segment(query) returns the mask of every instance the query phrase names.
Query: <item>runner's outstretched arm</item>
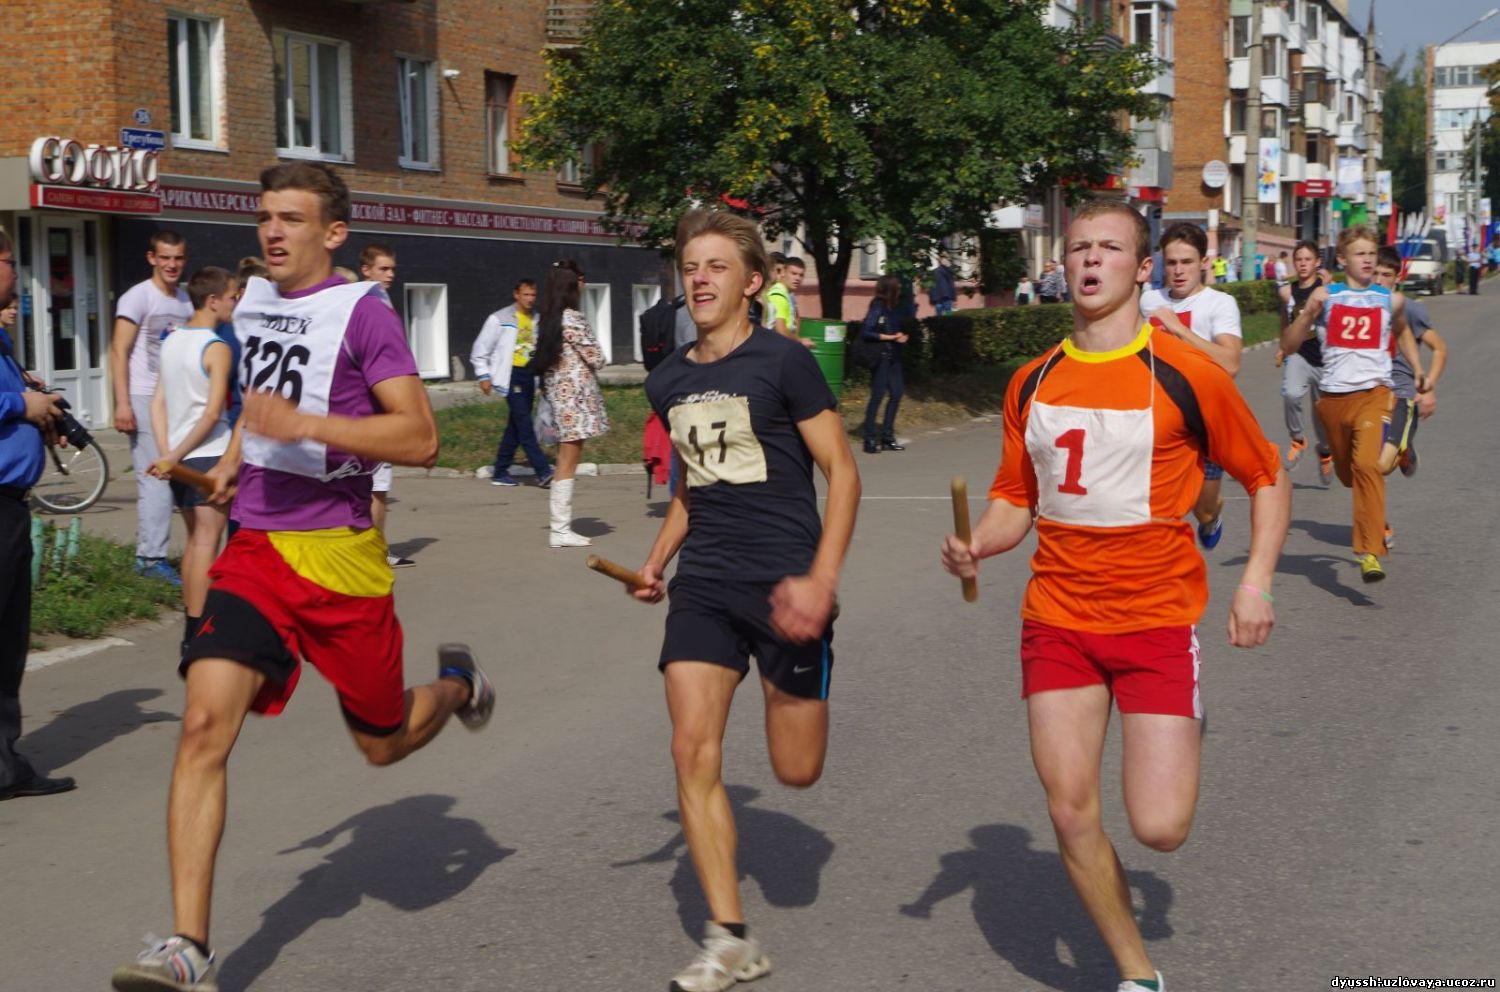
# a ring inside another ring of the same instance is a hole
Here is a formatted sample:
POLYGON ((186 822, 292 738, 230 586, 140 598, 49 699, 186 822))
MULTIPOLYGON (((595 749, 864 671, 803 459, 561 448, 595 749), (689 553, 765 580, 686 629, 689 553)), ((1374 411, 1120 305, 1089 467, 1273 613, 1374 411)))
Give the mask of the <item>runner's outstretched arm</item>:
POLYGON ((1228 624, 1229 642, 1236 647, 1257 647, 1268 639, 1275 621, 1274 610, 1269 596, 1276 567, 1290 523, 1291 486, 1284 468, 1278 467, 1275 484, 1258 488, 1251 496, 1251 541, 1248 559, 1232 604, 1228 624))
POLYGON ((365 417, 319 416, 301 412, 296 405, 277 393, 253 392, 245 393, 241 424, 259 435, 278 441, 314 440, 357 456, 396 464, 432 468, 438 454, 438 432, 432 408, 419 376, 409 375, 385 379, 370 388, 383 413, 365 417))

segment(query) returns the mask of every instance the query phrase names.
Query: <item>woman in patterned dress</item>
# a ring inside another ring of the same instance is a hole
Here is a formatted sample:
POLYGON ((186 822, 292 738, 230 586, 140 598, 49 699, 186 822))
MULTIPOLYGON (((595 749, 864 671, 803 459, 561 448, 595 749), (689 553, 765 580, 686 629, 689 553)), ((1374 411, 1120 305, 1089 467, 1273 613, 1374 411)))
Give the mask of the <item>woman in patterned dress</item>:
POLYGON ((574 479, 584 440, 604 434, 609 428, 603 397, 595 374, 605 363, 604 353, 578 306, 585 276, 575 262, 565 259, 554 263, 545 282, 541 300, 533 367, 540 372, 542 391, 551 406, 558 433, 559 447, 550 494, 550 524, 549 545, 554 548, 589 546, 591 541, 571 529, 574 479))

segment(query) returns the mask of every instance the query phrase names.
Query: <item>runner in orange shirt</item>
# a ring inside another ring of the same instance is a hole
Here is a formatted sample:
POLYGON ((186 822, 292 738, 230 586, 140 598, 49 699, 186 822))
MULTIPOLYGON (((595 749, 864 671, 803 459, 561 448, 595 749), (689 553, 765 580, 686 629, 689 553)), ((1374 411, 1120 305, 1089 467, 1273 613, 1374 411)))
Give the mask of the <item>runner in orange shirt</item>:
POLYGON ((1202 707, 1198 688, 1199 650, 1196 628, 1208 598, 1205 566, 1184 516, 1192 508, 1207 458, 1219 463, 1251 493, 1251 551, 1229 615, 1229 643, 1242 648, 1264 644, 1274 623, 1270 586, 1290 517, 1290 492, 1276 448, 1264 435, 1227 373, 1208 356, 1171 334, 1140 323, 1139 288, 1150 276, 1149 232, 1143 218, 1122 203, 1095 200, 1078 210, 1067 234, 1065 272, 1074 303, 1074 331, 1060 346, 1025 366, 1013 378, 1004 402, 1004 451, 987 510, 967 545, 950 534, 941 551, 945 569, 961 577, 976 576, 983 558, 1011 550, 1036 523, 1038 543, 1024 600, 1021 654, 1034 762, 1045 790, 1065 869, 1121 970, 1120 992, 1143 992, 1162 988, 1133 916, 1125 874, 1100 821, 1100 768, 1112 698, 1121 712, 1125 806, 1136 838, 1153 849, 1170 852, 1185 841, 1195 812, 1199 774, 1202 707))

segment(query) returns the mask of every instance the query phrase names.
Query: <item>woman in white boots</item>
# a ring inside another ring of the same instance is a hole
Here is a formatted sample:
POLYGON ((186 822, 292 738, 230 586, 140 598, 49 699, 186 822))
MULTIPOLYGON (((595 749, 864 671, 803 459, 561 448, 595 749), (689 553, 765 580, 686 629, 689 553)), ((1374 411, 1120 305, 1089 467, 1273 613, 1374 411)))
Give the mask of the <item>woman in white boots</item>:
POLYGON ((552 263, 541 295, 533 368, 541 374, 541 387, 552 408, 558 432, 559 446, 550 493, 550 522, 549 545, 554 548, 589 546, 591 541, 571 529, 574 480, 584 441, 603 434, 610 428, 596 373, 605 363, 604 353, 578 306, 585 276, 575 262, 565 259, 552 263))

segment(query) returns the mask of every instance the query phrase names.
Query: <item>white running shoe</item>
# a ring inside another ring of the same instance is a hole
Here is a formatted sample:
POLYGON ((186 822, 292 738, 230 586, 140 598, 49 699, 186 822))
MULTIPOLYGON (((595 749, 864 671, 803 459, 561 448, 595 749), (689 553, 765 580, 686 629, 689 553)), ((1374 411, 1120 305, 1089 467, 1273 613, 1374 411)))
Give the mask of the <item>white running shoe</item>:
POLYGON ((768 974, 771 966, 759 944, 753 937, 737 938, 728 930, 713 921, 706 924, 702 949, 692 963, 675 977, 670 986, 671 992, 722 992, 742 981, 750 981, 768 974))
POLYGON ((113 972, 112 985, 117 992, 218 992, 213 954, 204 955, 188 940, 180 936, 173 936, 165 940, 149 934, 144 940, 148 948, 139 954, 135 963, 119 967, 113 972))
MULTIPOLYGON (((1120 983, 1116 992, 1149 992, 1146 986, 1142 986, 1133 980, 1128 980, 1120 983)), ((1161 973, 1157 971, 1155 977, 1156 982, 1161 992, 1165 992, 1165 986, 1161 973)))

